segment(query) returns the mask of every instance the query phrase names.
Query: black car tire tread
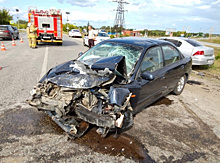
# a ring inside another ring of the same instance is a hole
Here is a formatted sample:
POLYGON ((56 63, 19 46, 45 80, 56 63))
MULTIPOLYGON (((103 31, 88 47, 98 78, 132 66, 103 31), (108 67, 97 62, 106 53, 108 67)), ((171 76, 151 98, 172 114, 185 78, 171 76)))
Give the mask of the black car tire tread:
POLYGON ((176 86, 173 91, 173 94, 178 95, 180 95, 182 92, 185 86, 186 82, 186 75, 185 75, 181 77, 178 82, 176 86), (179 84, 183 85, 181 86, 181 90, 178 90, 178 87, 181 85, 179 84), (183 80, 185 81, 180 81, 183 80), (182 83, 181 84, 181 82, 182 82, 182 83))

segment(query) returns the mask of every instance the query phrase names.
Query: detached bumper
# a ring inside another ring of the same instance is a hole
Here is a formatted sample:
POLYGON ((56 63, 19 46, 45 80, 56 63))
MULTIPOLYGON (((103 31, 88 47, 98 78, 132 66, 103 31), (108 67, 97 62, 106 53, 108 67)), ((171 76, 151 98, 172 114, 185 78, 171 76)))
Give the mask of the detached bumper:
POLYGON ((99 115, 90 111, 82 106, 83 105, 79 105, 76 109, 75 111, 78 117, 79 118, 87 122, 98 126, 101 127, 115 128, 115 119, 114 119, 108 115, 99 115))

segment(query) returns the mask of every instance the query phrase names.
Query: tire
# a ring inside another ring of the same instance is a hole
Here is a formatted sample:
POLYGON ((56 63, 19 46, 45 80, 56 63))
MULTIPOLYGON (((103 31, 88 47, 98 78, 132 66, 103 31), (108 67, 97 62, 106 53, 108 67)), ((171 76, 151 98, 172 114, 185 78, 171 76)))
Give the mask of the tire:
POLYGON ((57 42, 58 47, 59 46, 62 46, 62 42, 57 42))
POLYGON ((181 77, 178 82, 176 86, 173 91, 173 94, 178 95, 180 95, 182 92, 185 86, 186 82, 186 76, 185 75, 181 77))

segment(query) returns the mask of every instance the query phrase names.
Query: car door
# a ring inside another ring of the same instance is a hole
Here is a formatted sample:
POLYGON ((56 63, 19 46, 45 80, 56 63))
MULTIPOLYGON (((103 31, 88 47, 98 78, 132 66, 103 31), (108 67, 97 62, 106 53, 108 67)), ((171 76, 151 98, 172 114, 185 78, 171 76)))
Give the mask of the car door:
POLYGON ((194 46, 193 46, 187 42, 183 40, 181 46, 178 47, 178 48, 182 53, 185 57, 191 57, 193 52, 194 46))
POLYGON ((183 61, 182 60, 182 56, 180 53, 174 46, 170 45, 164 45, 160 46, 162 47, 164 58, 165 65, 164 70, 165 75, 164 76, 164 81, 166 84, 165 88, 165 93, 169 93, 173 90, 176 85, 178 81, 184 74, 184 68, 185 66, 183 61))
POLYGON ((12 39, 15 39, 16 37, 15 31, 14 30, 11 25, 8 25, 8 28, 11 34, 12 39))
POLYGON ((154 77, 154 79, 152 80, 148 80, 141 77, 138 79, 137 80, 141 87, 139 94, 137 106, 137 108, 135 109, 140 110, 138 109, 143 108, 148 105, 149 105, 158 99, 163 96, 164 87, 165 85, 164 81, 164 77, 165 73, 163 71, 163 66, 164 64, 162 51, 160 47, 161 46, 155 46, 157 47, 150 48, 146 53, 144 57, 140 66, 140 74, 144 74, 146 72, 151 72, 154 77))
POLYGON ((19 34, 17 27, 13 27, 12 25, 12 27, 14 31, 14 37, 17 38, 18 38, 19 34))

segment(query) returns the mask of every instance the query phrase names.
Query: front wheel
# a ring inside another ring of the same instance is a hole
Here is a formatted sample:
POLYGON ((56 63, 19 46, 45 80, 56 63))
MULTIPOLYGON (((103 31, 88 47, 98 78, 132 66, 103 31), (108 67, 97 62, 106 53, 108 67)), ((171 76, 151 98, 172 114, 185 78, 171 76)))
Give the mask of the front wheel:
POLYGON ((180 95, 182 92, 185 86, 186 80, 186 76, 185 75, 181 77, 178 82, 176 86, 173 91, 174 94, 176 95, 180 95))

